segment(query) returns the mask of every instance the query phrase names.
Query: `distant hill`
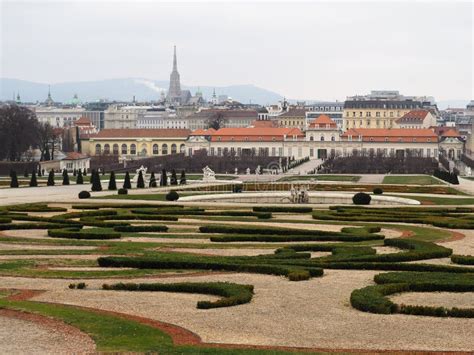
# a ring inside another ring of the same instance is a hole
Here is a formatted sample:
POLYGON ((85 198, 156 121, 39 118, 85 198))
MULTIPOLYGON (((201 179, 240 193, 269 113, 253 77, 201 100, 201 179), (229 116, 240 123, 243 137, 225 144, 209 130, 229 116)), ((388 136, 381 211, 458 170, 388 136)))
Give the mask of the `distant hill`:
MULTIPOLYGON (((105 99, 123 101, 131 101, 134 95, 138 101, 158 100, 162 91, 166 91, 168 87, 168 81, 152 80, 137 78, 126 78, 122 79, 114 79, 97 81, 69 82, 54 84, 51 85, 51 93, 53 100, 60 102, 67 103, 73 98, 74 94, 78 95, 80 101, 95 101, 101 99, 105 99)), ((227 95, 240 102, 245 103, 270 104, 282 99, 282 95, 253 85, 230 85, 232 86, 219 87, 203 86, 199 87, 204 97, 210 99, 215 88, 216 95, 227 95)), ((7 78, 0 78, 0 100, 11 100, 14 93, 20 93, 22 102, 42 102, 46 99, 48 91, 48 84, 7 78)), ((188 89, 194 95, 198 87, 182 85, 182 89, 188 89)))

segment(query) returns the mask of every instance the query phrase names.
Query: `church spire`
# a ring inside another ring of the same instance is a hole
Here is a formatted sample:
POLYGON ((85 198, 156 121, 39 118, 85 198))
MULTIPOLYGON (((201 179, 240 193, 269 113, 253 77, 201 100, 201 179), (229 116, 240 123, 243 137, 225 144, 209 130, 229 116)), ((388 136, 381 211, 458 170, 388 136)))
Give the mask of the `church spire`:
POLYGON ((173 71, 177 71, 177 61, 176 48, 176 44, 174 47, 173 67, 173 71))

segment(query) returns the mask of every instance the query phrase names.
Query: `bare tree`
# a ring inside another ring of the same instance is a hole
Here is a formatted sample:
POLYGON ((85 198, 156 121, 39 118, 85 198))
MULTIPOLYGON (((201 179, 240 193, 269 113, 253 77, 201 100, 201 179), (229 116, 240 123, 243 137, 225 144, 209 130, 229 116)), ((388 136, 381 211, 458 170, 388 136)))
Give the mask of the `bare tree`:
POLYGON ((212 128, 216 130, 217 130, 224 127, 227 120, 225 116, 222 112, 216 112, 208 118, 207 122, 208 128, 212 128))
POLYGON ((15 104, 9 104, 0 106, 0 159, 6 159, 12 161, 18 161, 22 159, 22 155, 32 146, 36 144, 36 139, 37 121, 35 113, 25 107, 19 106, 15 104))

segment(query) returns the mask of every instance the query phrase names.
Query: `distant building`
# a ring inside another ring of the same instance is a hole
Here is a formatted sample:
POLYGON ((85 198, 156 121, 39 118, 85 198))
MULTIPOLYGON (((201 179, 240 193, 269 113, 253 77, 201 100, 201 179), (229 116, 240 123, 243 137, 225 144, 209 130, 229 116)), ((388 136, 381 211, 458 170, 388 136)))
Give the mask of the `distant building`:
POLYGON ((399 94, 398 91, 372 91, 370 95, 348 97, 344 104, 343 119, 343 130, 347 130, 351 128, 368 128, 383 129, 396 127, 395 120, 413 110, 423 109, 425 102, 427 106, 432 104, 432 98, 423 98, 407 97, 399 94))
POLYGON ((437 124, 437 120, 430 111, 426 110, 418 109, 420 110, 414 110, 410 111, 394 121, 397 128, 413 129, 417 129, 435 127, 437 124))
POLYGON ((309 105, 305 105, 306 113, 306 117, 307 125, 313 120, 321 115, 325 115, 332 119, 337 125, 339 129, 343 129, 343 115, 344 103, 336 101, 334 102, 319 102, 309 105))
POLYGON ((127 159, 134 159, 138 157, 146 157, 171 154, 184 153, 185 149, 185 142, 191 132, 186 129, 104 129, 94 135, 93 134, 81 141, 82 147, 82 152, 92 156, 97 155, 115 155, 127 159))
POLYGON ((278 124, 282 127, 293 128, 297 128, 302 130, 306 130, 306 109, 302 108, 291 108, 277 117, 278 124))

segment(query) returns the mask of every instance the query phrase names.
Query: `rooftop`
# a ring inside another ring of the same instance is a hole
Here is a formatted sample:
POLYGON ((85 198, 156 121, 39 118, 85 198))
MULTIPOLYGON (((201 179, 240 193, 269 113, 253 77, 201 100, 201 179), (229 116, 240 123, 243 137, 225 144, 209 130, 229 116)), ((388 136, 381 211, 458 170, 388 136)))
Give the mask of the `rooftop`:
POLYGON ((184 138, 188 137, 191 131, 187 129, 104 129, 96 134, 90 136, 90 138, 96 139, 99 138, 151 138, 184 138))

